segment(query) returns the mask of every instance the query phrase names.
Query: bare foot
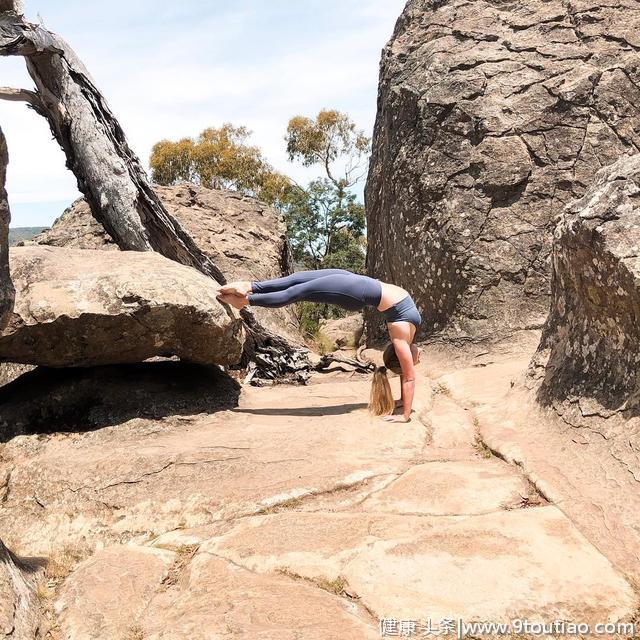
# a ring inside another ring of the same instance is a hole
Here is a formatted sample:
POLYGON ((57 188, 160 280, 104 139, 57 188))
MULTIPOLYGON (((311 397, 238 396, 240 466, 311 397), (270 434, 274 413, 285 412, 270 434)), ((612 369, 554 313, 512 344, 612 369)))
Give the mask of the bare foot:
POLYGON ((248 299, 244 296, 233 294, 226 294, 220 293, 216 296, 219 301, 228 304, 238 309, 242 309, 244 306, 248 305, 248 299))
POLYGON ((232 294, 241 296, 245 296, 251 292, 251 281, 238 281, 222 285, 219 289, 220 294, 232 294))

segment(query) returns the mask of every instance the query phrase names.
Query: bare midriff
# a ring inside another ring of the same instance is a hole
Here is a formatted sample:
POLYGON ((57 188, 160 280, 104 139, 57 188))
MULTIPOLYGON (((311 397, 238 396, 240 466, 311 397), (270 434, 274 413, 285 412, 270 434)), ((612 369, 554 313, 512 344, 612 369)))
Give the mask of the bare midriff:
POLYGON ((380 302, 377 308, 380 311, 384 311, 406 297, 409 293, 403 288, 393 284, 380 281, 382 290, 380 302))

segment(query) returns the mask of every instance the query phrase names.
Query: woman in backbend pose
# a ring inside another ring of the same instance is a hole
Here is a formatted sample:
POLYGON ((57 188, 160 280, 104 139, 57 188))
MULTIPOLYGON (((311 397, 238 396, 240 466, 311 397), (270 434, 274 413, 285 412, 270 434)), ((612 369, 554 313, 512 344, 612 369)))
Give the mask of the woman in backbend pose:
POLYGON ((384 314, 391 342, 385 349, 383 355, 384 366, 375 367, 369 402, 369 411, 375 415, 383 415, 386 421, 409 422, 414 393, 415 379, 414 365, 419 362, 420 351, 412 342, 422 318, 409 293, 401 287, 342 269, 322 269, 296 272, 285 277, 261 281, 240 281, 221 286, 217 295, 218 299, 239 309, 247 305, 267 307, 281 307, 297 301, 308 301, 334 304, 352 311, 361 310, 365 305, 374 306, 384 314), (401 400, 394 401, 387 375, 387 368, 401 376, 401 400), (397 406, 403 408, 402 416, 391 415, 397 406))

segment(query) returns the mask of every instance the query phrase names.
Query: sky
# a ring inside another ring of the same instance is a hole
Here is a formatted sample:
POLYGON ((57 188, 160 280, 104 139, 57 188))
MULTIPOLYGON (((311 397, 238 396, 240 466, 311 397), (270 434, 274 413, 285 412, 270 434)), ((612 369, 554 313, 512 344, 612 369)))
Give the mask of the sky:
MULTIPOLYGON (((230 122, 248 127, 253 133, 249 142, 258 145, 275 168, 303 182, 318 174, 318 169, 304 169, 287 161, 284 139, 287 122, 294 115, 315 116, 321 108, 333 108, 348 113, 370 136, 375 118, 380 52, 390 37, 406 0, 182 0, 178 3, 159 0, 111 0, 108 5, 84 0, 25 0, 25 15, 30 21, 38 22, 62 36, 81 58, 124 129, 130 145, 147 168, 151 147, 159 140, 196 136, 204 128, 230 122)), ((79 194, 73 174, 65 168, 65 157, 50 133, 46 120, 21 103, 0 101, 0 124, 8 141, 9 159, 7 182, 13 227, 50 225, 79 194)), ((20 58, 0 58, 0 85, 33 89, 33 85, 20 58)))

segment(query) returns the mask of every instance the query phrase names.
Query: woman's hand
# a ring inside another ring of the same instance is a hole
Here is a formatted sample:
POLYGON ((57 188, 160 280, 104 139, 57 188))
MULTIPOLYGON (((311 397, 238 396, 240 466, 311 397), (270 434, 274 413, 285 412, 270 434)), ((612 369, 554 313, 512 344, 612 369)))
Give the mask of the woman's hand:
POLYGON ((405 423, 410 421, 410 418, 405 418, 404 416, 398 415, 388 415, 381 418, 385 421, 394 422, 400 422, 405 423))

